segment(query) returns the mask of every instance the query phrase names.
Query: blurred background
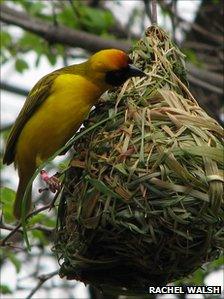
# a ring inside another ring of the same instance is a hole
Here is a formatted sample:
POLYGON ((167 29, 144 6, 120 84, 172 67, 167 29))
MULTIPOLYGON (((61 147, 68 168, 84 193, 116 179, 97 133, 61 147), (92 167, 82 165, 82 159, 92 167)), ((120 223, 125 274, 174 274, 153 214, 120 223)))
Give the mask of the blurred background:
MULTIPOLYGON (((151 0, 63 0, 2 0, 1 5, 1 112, 1 159, 3 154, 6 139, 10 129, 29 91, 36 82, 46 74, 58 68, 86 60, 92 53, 104 48, 118 48, 127 50, 143 35, 146 28, 151 25, 152 19, 150 7, 151 0)), ((170 33, 174 41, 186 56, 186 65, 191 92, 206 112, 221 124, 224 120, 223 101, 223 62, 224 58, 223 45, 223 0, 159 0, 157 5, 158 11, 158 24, 170 33)), ((57 259, 52 252, 53 234, 56 223, 56 211, 52 210, 37 215, 30 220, 28 234, 32 248, 32 252, 27 252, 23 243, 22 235, 20 230, 9 239, 7 246, 1 248, 1 298, 41 298, 98 299, 107 298, 98 291, 75 281, 68 281, 60 279, 57 274, 58 266, 57 259)), ((2 238, 6 237, 15 227, 11 213, 12 205, 18 180, 17 175, 12 165, 7 167, 1 164, 1 202, 2 212, 0 221, 2 238)), ((223 257, 212 263, 205 265, 191 276, 175 284, 221 285, 224 280, 223 269, 223 257)), ((69 152, 65 157, 55 159, 54 164, 48 167, 55 173, 55 163, 60 171, 65 169, 69 160, 69 152)), ((36 199, 36 208, 40 208, 45 204, 49 203, 49 196, 45 193, 40 194, 36 191, 34 195, 36 199)), ((185 298, 205 298, 201 295, 191 297, 189 295, 185 298)), ((178 298, 170 295, 157 298, 178 298)), ((37 178, 36 182, 37 190, 40 183, 37 178)), ((221 298, 211 296, 206 298, 221 298)), ((143 298, 152 298, 147 295, 143 298)))

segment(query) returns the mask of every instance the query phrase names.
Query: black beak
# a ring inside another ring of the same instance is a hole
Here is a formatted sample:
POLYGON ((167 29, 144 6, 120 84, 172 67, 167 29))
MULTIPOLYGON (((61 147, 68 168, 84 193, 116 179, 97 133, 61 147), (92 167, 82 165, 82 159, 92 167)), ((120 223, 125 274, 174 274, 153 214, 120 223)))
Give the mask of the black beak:
POLYGON ((133 65, 129 64, 128 67, 128 77, 141 77, 146 76, 146 74, 138 68, 133 65))

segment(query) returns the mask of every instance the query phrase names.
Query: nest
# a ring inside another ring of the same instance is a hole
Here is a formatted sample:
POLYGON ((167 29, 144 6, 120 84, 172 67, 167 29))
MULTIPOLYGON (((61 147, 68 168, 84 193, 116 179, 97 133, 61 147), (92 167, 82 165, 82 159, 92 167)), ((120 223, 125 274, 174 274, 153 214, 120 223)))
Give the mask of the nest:
POLYGON ((223 156, 222 129, 216 121, 210 117, 200 108, 188 89, 184 64, 183 55, 162 29, 152 25, 146 32, 145 37, 138 42, 130 55, 136 65, 147 72, 148 77, 131 79, 119 90, 108 94, 107 99, 92 111, 88 120, 80 133, 80 137, 74 146, 75 154, 71 162, 71 167, 68 171, 59 209, 58 226, 54 250, 61 262, 60 276, 70 279, 77 279, 103 289, 119 293, 145 293, 148 286, 165 284, 190 274, 204 263, 212 260, 218 257, 224 243, 223 216, 223 156))

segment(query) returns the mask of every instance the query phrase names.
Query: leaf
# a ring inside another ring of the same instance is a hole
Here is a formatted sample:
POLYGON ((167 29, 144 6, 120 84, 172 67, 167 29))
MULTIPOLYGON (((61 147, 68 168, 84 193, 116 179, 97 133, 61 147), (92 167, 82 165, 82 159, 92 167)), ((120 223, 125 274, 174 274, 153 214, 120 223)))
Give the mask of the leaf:
POLYGON ((13 0, 15 4, 16 3, 17 3, 25 9, 29 14, 36 15, 40 15, 42 11, 46 6, 45 1, 37 1, 17 0, 13 0))
POLYGON ((22 73, 24 70, 29 68, 29 67, 26 61, 20 58, 19 58, 17 59, 16 59, 15 63, 15 67, 18 72, 22 73))
POLYGON ((32 48, 32 50, 36 51, 39 55, 43 54, 43 44, 44 44, 40 38, 31 33, 27 32, 26 31, 20 39, 19 39, 18 43, 20 46, 21 47, 25 49, 29 49, 32 48))
POLYGON ((127 175, 128 174, 125 168, 124 169, 124 165, 121 163, 119 163, 117 164, 113 167, 122 173, 122 174, 127 175))
POLYGON ((20 260, 16 257, 15 253, 11 251, 8 251, 6 255, 7 255, 8 258, 12 263, 15 267, 17 273, 19 273, 21 269, 22 264, 20 260))
POLYGON ((41 16, 39 15, 43 12, 42 11, 46 6, 44 2, 46 1, 32 1, 32 5, 30 5, 29 10, 30 13, 36 16, 36 15, 39 16, 41 16))
POLYGON ((187 153, 198 156, 200 156, 212 159, 213 160, 222 163, 223 161, 223 149, 221 148, 217 148, 205 146, 192 146, 190 147, 186 147, 182 150, 185 151, 187 153))
POLYGON ((48 244, 48 241, 46 237, 42 231, 37 230, 33 230, 32 232, 31 230, 31 233, 33 237, 34 238, 38 240, 41 244, 46 245, 48 244))
POLYGON ((53 67, 55 65, 57 60, 57 56, 52 54, 53 53, 47 53, 46 55, 48 59, 48 60, 53 67))
POLYGON ((0 293, 3 294, 12 294, 13 293, 9 286, 4 284, 1 284, 0 287, 0 293))
POLYGON ((45 225, 50 228, 54 228, 56 224, 56 220, 55 217, 52 217, 45 214, 38 214, 34 216, 29 220, 29 226, 33 226, 35 224, 40 224, 45 225))
POLYGON ((41 59, 41 55, 39 54, 38 53, 35 61, 35 66, 38 67, 41 59))
POLYGON ((7 47, 10 46, 12 41, 12 37, 11 36, 8 32, 4 31, 1 30, 0 34, 1 44, 2 49, 3 47, 7 47))
POLYGON ((15 199, 16 192, 10 188, 4 187, 5 188, 1 188, 0 191, 2 207, 3 212, 4 220, 6 223, 10 223, 14 221, 14 217, 12 212, 13 208, 13 203, 15 199))
POLYGON ((80 28, 78 24, 78 18, 76 17, 74 17, 74 13, 71 7, 65 7, 61 12, 57 14, 57 21, 62 24, 68 26, 66 27, 76 28, 80 28))
POLYGON ((217 259, 208 264, 208 267, 209 271, 217 270, 218 269, 223 266, 224 262, 224 255, 222 255, 217 259))
POLYGON ((88 176, 86 178, 87 182, 88 181, 99 191, 108 196, 113 196, 113 197, 121 199, 121 197, 107 186, 101 181, 94 179, 93 179, 88 176))
POLYGON ((92 32, 96 34, 99 34, 106 33, 109 28, 114 24, 114 20, 113 16, 110 11, 105 11, 98 9, 86 6, 85 7, 84 5, 79 7, 80 20, 82 27, 84 27, 87 31, 92 32))
POLYGON ((137 233, 145 235, 146 231, 142 230, 135 225, 131 223, 127 223, 128 228, 133 231, 137 232, 137 233))

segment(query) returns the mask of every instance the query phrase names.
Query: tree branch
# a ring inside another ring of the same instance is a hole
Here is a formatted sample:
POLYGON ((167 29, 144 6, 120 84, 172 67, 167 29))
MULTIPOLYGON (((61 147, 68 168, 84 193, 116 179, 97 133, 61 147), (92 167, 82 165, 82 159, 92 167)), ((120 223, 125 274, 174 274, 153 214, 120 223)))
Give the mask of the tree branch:
POLYGON ((188 80, 192 83, 196 85, 201 87, 210 91, 218 94, 221 95, 223 94, 223 88, 220 88, 213 85, 209 83, 204 80, 189 74, 188 75, 188 80))
POLYGON ((93 34, 68 28, 64 26, 55 26, 37 18, 33 16, 31 17, 24 13, 8 7, 1 3, 0 8, 1 11, 0 20, 5 23, 18 26, 22 28, 40 36, 46 40, 50 43, 61 43, 73 47, 80 47, 88 50, 94 52, 107 48, 118 48, 127 51, 131 45, 130 43, 120 40, 105 39, 93 34))
MULTIPOLYGON (((51 209, 56 197, 57 197, 59 193, 58 192, 50 203, 38 209, 31 212, 26 216, 26 220, 33 216, 38 214, 43 211, 50 209, 51 209)), ((0 241, 0 246, 2 246, 3 247, 8 245, 7 241, 18 231, 19 231, 20 227, 22 226, 22 222, 20 222, 6 237, 1 240, 0 241)))
POLYGON ((157 25, 157 0, 151 0, 151 12, 152 20, 152 24, 157 25))
MULTIPOLYGON (((0 4, 1 12, 0 20, 8 24, 13 24, 33 33, 38 35, 45 39, 51 43, 61 43, 73 47, 81 47, 89 51, 94 52, 100 50, 104 48, 119 48, 127 51, 131 45, 131 43, 120 40, 113 40, 105 39, 89 33, 68 28, 64 26, 55 26, 32 16, 32 18, 27 15, 26 13, 17 11, 2 4, 1 6, 0 4)), ((211 91, 220 94, 221 90, 222 78, 218 75, 213 72, 206 73, 206 70, 200 70, 195 67, 191 64, 188 64, 189 80, 190 81, 197 85, 210 90, 211 91)), ((163 4, 162 0, 159 5, 163 4)), ((153 3, 156 4, 155 0, 153 3)))
POLYGON ((191 75, 210 84, 210 85, 214 85, 214 87, 218 87, 222 89, 221 90, 223 89, 223 75, 219 73, 213 72, 206 70, 206 68, 199 68, 195 67, 192 63, 186 63, 187 69, 190 74, 191 75))
MULTIPOLYGON (((16 227, 15 226, 7 225, 9 224, 0 223, 0 229, 4 230, 13 231, 14 231, 16 227)), ((22 230, 21 229, 17 229, 18 232, 22 233, 22 230)))
POLYGON ((33 290, 32 288, 32 290, 28 296, 25 298, 28 299, 32 298, 32 297, 41 287, 46 281, 50 279, 54 276, 58 274, 58 270, 55 271, 44 275, 41 275, 37 278, 39 278, 39 282, 33 290))
POLYGON ((23 96, 27 96, 29 92, 28 90, 12 85, 6 82, 0 82, 0 89, 3 90, 13 93, 23 96))
POLYGON ((149 19, 152 24, 152 16, 150 7, 149 0, 143 0, 143 1, 145 8, 145 12, 149 19))

